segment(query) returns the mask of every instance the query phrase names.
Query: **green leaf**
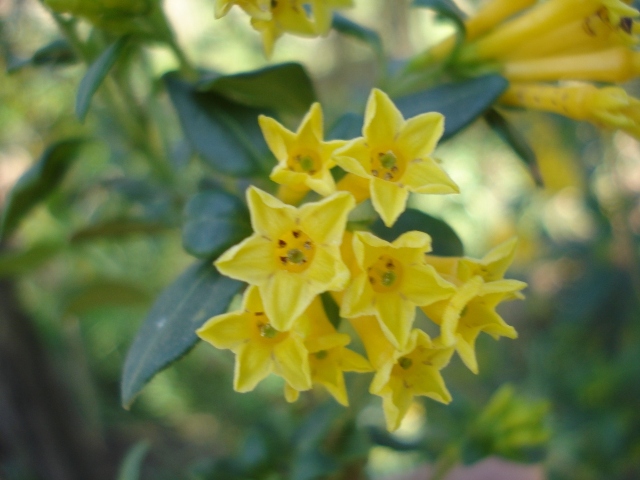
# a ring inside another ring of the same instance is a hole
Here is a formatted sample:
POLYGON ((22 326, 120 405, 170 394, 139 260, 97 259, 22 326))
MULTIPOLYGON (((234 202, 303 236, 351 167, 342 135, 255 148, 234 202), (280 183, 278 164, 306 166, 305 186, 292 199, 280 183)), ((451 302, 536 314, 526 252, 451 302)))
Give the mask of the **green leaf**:
POLYGON ((487 111, 506 89, 508 85, 508 81, 499 75, 487 75, 464 81, 450 83, 395 99, 393 100, 406 119, 422 113, 434 111, 442 113, 445 117, 445 128, 443 140, 451 137, 487 111))
POLYGON ((152 299, 148 292, 142 289, 137 285, 129 282, 110 279, 106 279, 97 280, 90 283, 69 294, 66 298, 64 303, 64 315, 81 315, 93 309, 105 306, 143 306, 148 304, 152 299))
POLYGON ((185 209, 186 219, 182 234, 183 246, 187 252, 199 258, 212 259, 216 257, 229 247, 237 243, 251 234, 252 230, 248 210, 239 198, 227 193, 219 191, 206 191, 194 195, 189 201, 185 209))
POLYGON ((260 172, 262 159, 267 158, 269 151, 257 121, 258 116, 262 111, 235 103, 214 92, 199 92, 191 85, 181 80, 174 74, 167 74, 163 78, 173 104, 177 112, 184 133, 196 152, 212 167, 222 173, 237 177, 250 176, 260 172))
POLYGON ((214 74, 200 81, 197 86, 198 91, 215 92, 237 103, 251 107, 272 109, 278 111, 284 111, 302 115, 307 112, 311 105, 317 99, 312 82, 304 67, 297 63, 283 63, 248 72, 221 76, 214 74))
POLYGON ((21 176, 9 194, 0 221, 0 240, 12 232, 31 209, 53 192, 61 181, 74 160, 83 141, 79 139, 70 139, 58 142, 50 146, 30 169, 21 176))
POLYGON ((339 328, 341 322, 341 318, 339 312, 340 308, 332 296, 329 292, 323 292, 320 296, 324 310, 329 320, 333 326, 337 329, 339 328))
POLYGON ((422 7, 431 9, 446 17, 454 19, 457 23, 462 24, 467 15, 451 0, 413 0, 413 7, 422 7))
POLYGON ((65 39, 58 39, 40 48, 30 58, 15 60, 10 63, 7 68, 7 73, 12 73, 30 65, 35 66, 48 66, 50 67, 65 66, 77 63, 78 58, 70 44, 65 39))
POLYGON ((526 165, 532 177, 538 186, 543 186, 543 180, 537 162, 536 155, 522 134, 509 123, 506 118, 495 109, 491 109, 485 113, 484 117, 488 124, 514 151, 526 165))
POLYGON ((139 480, 142 463, 149 450, 150 446, 146 441, 142 441, 135 444, 127 453, 120 467, 117 480, 139 480))
POLYGON ((380 36, 375 31, 360 25, 335 12, 333 18, 332 27, 337 31, 345 35, 351 36, 370 45, 378 57, 383 57, 383 45, 380 36))
POLYGON ((73 233, 70 239, 70 243, 75 244, 90 240, 105 238, 120 238, 135 235, 152 235, 165 232, 171 227, 164 223, 149 221, 126 219, 114 219, 88 226, 73 233))
POLYGON ((128 37, 121 37, 101 53, 99 57, 90 65, 79 85, 76 100, 75 112, 80 122, 84 120, 89 109, 92 97, 104 80, 111 69, 124 51, 128 41, 128 37))
POLYGON ((397 237, 406 232, 415 230, 427 233, 432 237, 432 254, 442 256, 463 256, 463 246, 461 241, 455 232, 448 224, 441 220, 414 209, 406 209, 391 228, 385 226, 381 219, 377 219, 371 227, 373 233, 383 239, 390 242, 394 241, 397 237))
POLYGON ((328 131, 327 136, 327 140, 334 140, 338 139, 343 140, 350 140, 362 136, 362 130, 364 118, 362 115, 350 112, 345 114, 338 118, 328 131))
POLYGON ((198 339, 195 332, 205 321, 214 316, 225 312, 233 296, 241 290, 242 283, 220 275, 208 261, 198 262, 190 267, 173 283, 164 290, 154 304, 142 325, 128 353, 124 367, 121 385, 121 400, 124 407, 128 408, 147 382, 160 371, 182 356, 195 345, 198 339))
POLYGON ((2 251, 0 254, 0 278, 7 277, 15 277, 26 273, 39 267, 60 253, 65 248, 64 244, 55 242, 53 243, 44 243, 38 244, 21 251, 2 251))

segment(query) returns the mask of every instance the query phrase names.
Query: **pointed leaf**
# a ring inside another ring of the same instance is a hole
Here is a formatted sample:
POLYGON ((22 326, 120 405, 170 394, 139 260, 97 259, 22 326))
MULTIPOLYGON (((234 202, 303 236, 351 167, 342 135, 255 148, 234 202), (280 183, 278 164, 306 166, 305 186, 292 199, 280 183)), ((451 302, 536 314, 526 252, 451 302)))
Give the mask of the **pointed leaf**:
POLYGON ((335 13, 334 12, 332 26, 334 29, 342 34, 354 37, 370 45, 378 57, 383 57, 383 45, 380 36, 375 31, 358 24, 339 14, 335 13))
POLYGON ((233 296, 241 290, 242 283, 220 275, 209 261, 195 263, 190 267, 172 284, 165 289, 157 299, 139 331, 128 353, 124 367, 121 385, 121 400, 124 407, 128 408, 147 382, 160 371, 182 356, 195 345, 198 339, 195 332, 205 321, 214 316, 225 312, 233 296))
POLYGON ((35 164, 21 176, 12 189, 7 198, 0 222, 0 239, 11 233, 27 213, 54 190, 62 180, 68 169, 76 157, 83 140, 77 139, 70 139, 53 144, 46 150, 35 164))
POLYGON ((364 119, 363 115, 361 115, 354 113, 346 113, 337 119, 328 131, 327 136, 327 140, 334 140, 338 139, 343 140, 350 140, 362 136, 362 131, 364 119))
POLYGON ((314 88, 311 80, 303 66, 297 63, 285 63, 277 65, 269 66, 258 70, 230 75, 212 75, 199 82, 197 86, 198 91, 214 92, 242 105, 288 112, 301 115, 305 113, 316 99, 314 88))
POLYGON ((487 75, 459 82, 450 83, 427 90, 394 99, 397 106, 406 118, 412 117, 419 114, 432 111, 441 112, 445 117, 445 129, 443 140, 451 137, 487 111, 506 89, 508 85, 507 80, 498 75, 487 75))
POLYGON ((149 450, 150 446, 146 441, 142 441, 135 444, 127 453, 120 467, 117 480, 139 480, 142 463, 149 450))
POLYGON ((432 254, 442 256, 463 256, 463 246, 461 241, 454 230, 446 222, 414 209, 406 209, 391 228, 385 226, 381 219, 377 219, 371 227, 371 231, 376 235, 385 240, 391 242, 401 235, 406 232, 415 230, 427 233, 432 237, 432 254))
POLYGON ((261 170, 260 163, 268 154, 268 149, 257 121, 257 117, 262 111, 247 107, 231 101, 214 92, 199 92, 191 85, 181 80, 174 74, 166 74, 164 79, 169 95, 178 115, 184 134, 198 154, 212 167, 222 173, 238 177, 256 174, 261 170))
POLYGON ((111 69, 124 51, 127 44, 128 37, 121 37, 115 42, 101 53, 99 57, 90 65, 79 85, 76 100, 75 112, 79 120, 83 121, 89 109, 92 97, 104 80, 111 69))
POLYGON ((7 72, 12 73, 21 69, 29 65, 36 66, 48 66, 53 67, 70 65, 78 62, 78 58, 70 44, 65 39, 57 39, 37 50, 30 58, 24 59, 14 59, 8 63, 7 72))
POLYGON ((535 153, 521 133, 502 115, 496 109, 491 109, 483 116, 488 124, 514 151, 526 165, 532 177, 538 186, 543 186, 543 180, 537 163, 537 159, 535 153))
POLYGON ((182 234, 183 245, 186 251, 199 258, 212 259, 218 256, 225 250, 248 236, 252 233, 248 209, 240 199, 230 194, 219 191, 208 191, 196 194, 189 201, 185 209, 186 219, 182 234))

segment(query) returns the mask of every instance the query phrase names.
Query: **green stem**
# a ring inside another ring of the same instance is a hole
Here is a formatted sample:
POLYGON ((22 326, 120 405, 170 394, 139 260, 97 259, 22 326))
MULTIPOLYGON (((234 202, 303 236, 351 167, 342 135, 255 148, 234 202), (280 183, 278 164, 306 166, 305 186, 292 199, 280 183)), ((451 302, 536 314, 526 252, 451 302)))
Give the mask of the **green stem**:
POLYGON ((193 67, 183 51, 175 40, 175 35, 161 6, 153 10, 151 14, 150 20, 160 33, 162 39, 172 51, 179 63, 182 76, 189 80, 196 80, 199 76, 198 71, 193 67))

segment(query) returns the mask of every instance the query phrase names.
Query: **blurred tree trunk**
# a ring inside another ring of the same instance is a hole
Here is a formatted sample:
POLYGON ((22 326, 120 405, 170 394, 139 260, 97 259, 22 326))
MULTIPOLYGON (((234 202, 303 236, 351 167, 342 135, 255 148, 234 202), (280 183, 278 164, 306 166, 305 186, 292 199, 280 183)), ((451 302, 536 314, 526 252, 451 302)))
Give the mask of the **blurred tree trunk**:
POLYGON ((30 319, 20 308, 13 283, 5 280, 0 280, 0 477, 4 479, 2 466, 9 467, 21 478, 35 478, 45 480, 102 480, 113 479, 114 473, 106 463, 104 447, 98 443, 81 419, 71 394, 65 390, 51 363, 30 319))

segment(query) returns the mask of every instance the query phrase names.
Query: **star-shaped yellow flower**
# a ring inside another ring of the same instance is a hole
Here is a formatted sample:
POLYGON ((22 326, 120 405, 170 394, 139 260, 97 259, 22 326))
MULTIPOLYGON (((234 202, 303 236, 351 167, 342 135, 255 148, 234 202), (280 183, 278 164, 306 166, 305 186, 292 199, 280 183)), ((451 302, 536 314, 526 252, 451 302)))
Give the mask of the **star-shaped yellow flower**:
POLYGON ((245 293, 241 310, 213 317, 196 332, 202 339, 221 349, 231 349, 236 355, 234 378, 234 389, 239 392, 253 391, 257 384, 272 372, 282 377, 297 390, 309 390, 312 385, 307 351, 304 345, 302 333, 294 331, 279 331, 274 328, 269 318, 265 313, 263 302, 258 288, 250 286, 245 293))
POLYGON ((314 103, 294 134, 272 118, 261 115, 259 121, 264 137, 270 149, 278 161, 270 176, 271 180, 284 186, 292 192, 283 198, 281 189, 281 197, 286 203, 295 203, 311 189, 324 197, 336 191, 335 183, 329 170, 335 165, 331 157, 336 149, 344 145, 345 141, 340 140, 323 142, 323 118, 322 109, 319 103, 314 103))
POLYGON ((271 0, 215 0, 214 6, 215 18, 219 19, 227 14, 230 9, 235 5, 239 6, 248 14, 253 18, 256 18, 262 20, 271 20, 271 0))
POLYGON ((431 250, 431 238, 424 232, 411 231, 402 235, 391 244, 367 232, 355 232, 353 240, 353 250, 359 271, 354 275, 343 297, 340 315, 350 318, 366 315, 375 315, 381 323, 381 327, 390 342, 398 348, 404 348, 415 317, 416 306, 428 305, 451 296, 455 287, 441 278, 434 268, 424 263, 424 253, 431 250))
MULTIPOLYGON (((324 386, 331 395, 342 405, 348 406, 348 400, 344 378, 344 372, 367 372, 372 371, 371 365, 364 357, 344 347, 352 341, 349 335, 337 332, 327 317, 319 297, 316 297, 301 319, 300 325, 305 337, 305 346, 309 354, 309 360, 312 382, 324 386)), ((287 382, 285 386, 285 397, 290 402, 296 401, 300 392, 287 382)))
POLYGON ((368 99, 362 137, 353 140, 335 153, 335 162, 345 170, 356 175, 369 179, 370 194, 374 207, 387 226, 391 226, 405 209, 409 192, 438 194, 457 193, 459 188, 430 156, 434 149, 444 130, 444 116, 435 112, 425 113, 406 120, 387 95, 380 90, 374 89, 368 99))
POLYGON ((431 340, 427 334, 420 330, 415 329, 411 332, 407 344, 401 349, 394 349, 373 317, 362 317, 351 321, 363 342, 370 360, 377 371, 370 386, 370 393, 381 396, 388 431, 394 431, 399 427, 415 396, 426 396, 443 403, 449 403, 451 398, 440 372, 449 362, 453 352, 453 347, 445 347, 431 340))
POLYGON ((348 213, 354 206, 354 199, 348 193, 336 193, 318 202, 308 203, 297 209, 254 187, 250 187, 246 193, 254 234, 221 255, 215 264, 221 274, 258 286, 266 313, 275 329, 282 331, 288 331, 296 319, 301 316, 316 295, 326 291, 344 289, 349 279, 349 272, 341 258, 339 246, 344 232, 348 213))
POLYGON ((312 10, 317 32, 320 35, 326 35, 329 31, 331 27, 333 15, 333 9, 348 8, 353 6, 353 0, 311 0, 310 3, 312 10))

